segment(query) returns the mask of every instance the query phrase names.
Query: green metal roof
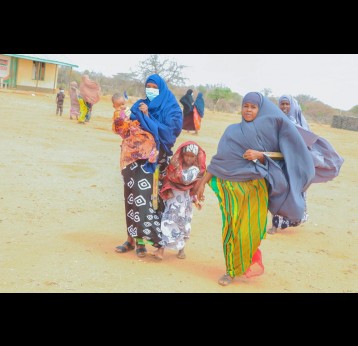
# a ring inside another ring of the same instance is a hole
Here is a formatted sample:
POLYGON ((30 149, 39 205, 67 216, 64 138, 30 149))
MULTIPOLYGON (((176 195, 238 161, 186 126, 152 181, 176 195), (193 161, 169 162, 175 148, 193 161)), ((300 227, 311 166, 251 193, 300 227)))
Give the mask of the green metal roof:
POLYGON ((43 62, 48 63, 65 66, 74 67, 78 68, 79 66, 72 63, 69 58, 62 54, 4 54, 2 55, 8 56, 35 61, 43 62))

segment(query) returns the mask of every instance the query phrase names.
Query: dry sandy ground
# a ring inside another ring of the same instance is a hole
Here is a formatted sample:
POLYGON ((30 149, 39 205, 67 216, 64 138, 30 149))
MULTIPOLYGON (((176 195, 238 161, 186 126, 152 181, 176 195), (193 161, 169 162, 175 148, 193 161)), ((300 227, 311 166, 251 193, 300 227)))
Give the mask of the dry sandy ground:
MULTIPOLYGON (((69 96, 65 101, 64 116, 55 116, 55 95, 49 95, 0 91, 0 148, 1 152, 0 167, 0 292, 218 292, 358 292, 357 260, 358 200, 358 133, 310 123, 314 132, 328 139, 345 159, 339 177, 328 183, 312 185, 308 192, 309 222, 299 227, 268 236, 261 244, 266 274, 252 279, 239 278, 226 288, 218 285, 217 280, 224 272, 224 260, 221 247, 221 218, 216 199, 210 188, 206 188, 206 202, 202 211, 195 210, 191 239, 186 248, 187 258, 182 260, 177 259, 174 252, 167 251, 163 262, 158 263, 149 256, 140 260, 133 251, 125 254, 116 254, 113 249, 126 239, 123 197, 119 167, 120 137, 111 132, 111 118, 113 111, 109 98, 94 106, 92 121, 83 126, 69 119, 69 96)), ((218 140, 227 125, 240 119, 239 115, 206 112, 199 136, 181 133, 176 145, 193 138, 207 151, 208 162, 215 152, 218 140)))

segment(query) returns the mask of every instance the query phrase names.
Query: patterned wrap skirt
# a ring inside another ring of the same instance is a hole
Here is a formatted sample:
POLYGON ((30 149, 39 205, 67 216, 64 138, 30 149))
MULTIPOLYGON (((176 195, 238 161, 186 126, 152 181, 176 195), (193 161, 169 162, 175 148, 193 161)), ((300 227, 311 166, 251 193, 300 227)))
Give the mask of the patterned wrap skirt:
POLYGON ((161 223, 161 218, 163 210, 163 202, 158 195, 159 208, 156 210, 153 209, 152 199, 153 187, 153 173, 149 173, 143 170, 143 166, 146 160, 138 160, 126 166, 122 171, 122 175, 124 183, 124 192, 126 219, 127 233, 141 243, 141 239, 155 247, 160 247, 165 244, 162 240, 161 223))
POLYGON ((261 241, 266 235, 266 229, 268 209, 268 190, 264 179, 253 180, 242 182, 234 182, 218 178, 213 176, 209 182, 209 185, 217 196, 222 216, 222 235, 223 249, 226 266, 226 273, 233 277, 245 274, 246 278, 263 274, 264 269, 259 248, 261 241))

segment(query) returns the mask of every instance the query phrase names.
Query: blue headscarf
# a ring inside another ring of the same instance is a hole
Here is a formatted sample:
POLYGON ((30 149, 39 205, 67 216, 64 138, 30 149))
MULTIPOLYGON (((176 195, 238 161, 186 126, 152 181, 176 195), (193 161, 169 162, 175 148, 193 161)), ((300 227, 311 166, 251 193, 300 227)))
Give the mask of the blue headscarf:
POLYGON ((188 89, 186 93, 183 97, 181 97, 179 101, 183 106, 183 116, 192 115, 193 108, 193 104, 194 100, 192 96, 193 92, 193 90, 192 89, 188 89))
POLYGON ((199 92, 195 101, 194 104, 195 105, 198 112, 201 118, 203 118, 204 114, 204 111, 205 105, 203 97, 203 93, 199 92))
MULTIPOLYGON (((153 136, 157 145, 158 150, 163 149, 170 157, 173 153, 171 149, 174 145, 177 138, 181 132, 183 119, 182 115, 182 111, 173 93, 169 90, 165 81, 157 74, 153 74, 146 79, 145 86, 149 82, 156 84, 159 90, 159 95, 151 101, 148 98, 144 99, 139 99, 131 108, 131 120, 138 120, 143 130, 150 132, 153 136), (148 109, 149 117, 145 115, 139 110, 139 106, 142 102, 148 105, 148 109)), ((150 172, 154 172, 157 163, 150 164, 148 161, 144 168, 150 172)))
POLYGON ((313 181, 315 174, 315 169, 313 159, 304 141, 295 126, 281 110, 271 100, 259 93, 251 93, 244 97, 243 103, 248 102, 257 104, 259 108, 258 114, 254 120, 249 122, 243 119, 241 123, 229 125, 219 142, 217 151, 207 168, 208 171, 219 178, 237 182, 265 178, 269 187, 269 210, 273 215, 278 214, 286 217, 293 221, 300 221, 303 217, 305 206, 303 194, 313 181), (243 159, 243 154, 248 148, 264 152, 282 152, 284 160, 276 161, 267 156, 264 164, 243 159))

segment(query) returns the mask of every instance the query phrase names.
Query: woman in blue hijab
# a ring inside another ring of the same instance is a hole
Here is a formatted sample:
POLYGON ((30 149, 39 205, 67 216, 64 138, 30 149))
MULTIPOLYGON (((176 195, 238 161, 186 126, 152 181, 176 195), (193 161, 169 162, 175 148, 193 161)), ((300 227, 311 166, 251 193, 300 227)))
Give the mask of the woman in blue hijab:
POLYGON ((196 130, 195 129, 193 114, 193 108, 194 100, 192 94, 193 96, 193 91, 192 89, 188 89, 186 93, 183 97, 181 97, 179 101, 183 106, 183 129, 187 131, 187 132, 196 130))
MULTIPOLYGON (((164 173, 167 167, 170 157, 173 153, 172 148, 182 129, 182 111, 173 93, 169 90, 165 81, 158 74, 153 74, 146 79, 145 86, 146 98, 138 100, 131 108, 131 112, 130 119, 139 121, 141 129, 150 132, 153 136, 159 153, 157 161, 153 163, 146 159, 139 159, 127 166, 122 170, 122 174, 124 183, 124 189, 126 220, 128 238, 124 244, 116 247, 116 252, 122 253, 135 249, 135 239, 137 247, 136 252, 139 257, 144 257, 147 251, 144 244, 144 240, 157 248, 162 247, 161 232, 160 226, 163 204, 159 196, 153 196, 153 189, 155 182, 153 178, 155 171, 158 165, 160 175, 164 173), (152 201, 153 197, 158 198, 159 202, 159 209, 154 209, 152 201)), ((159 191, 161 182, 159 181, 159 191)))
POLYGON ((195 134, 197 134, 201 127, 201 120, 204 116, 205 103, 203 97, 203 93, 199 92, 193 106, 193 117, 195 129, 195 134))
POLYGON ((301 220, 304 214, 305 204, 303 193, 311 184, 315 174, 313 159, 304 141, 294 125, 272 101, 258 92, 250 92, 243 98, 242 107, 242 122, 235 124, 229 125, 220 139, 216 153, 207 167, 207 173, 203 178, 197 191, 198 200, 204 200, 204 191, 206 182, 211 187, 218 199, 222 217, 222 233, 223 249, 226 266, 226 272, 219 280, 219 284, 225 286, 231 283, 235 276, 243 275, 250 277, 263 274, 264 268, 259 247, 266 234, 266 227, 268 210, 274 214, 279 214, 295 220, 301 220), (277 161, 272 158, 282 153, 284 160, 277 161))

